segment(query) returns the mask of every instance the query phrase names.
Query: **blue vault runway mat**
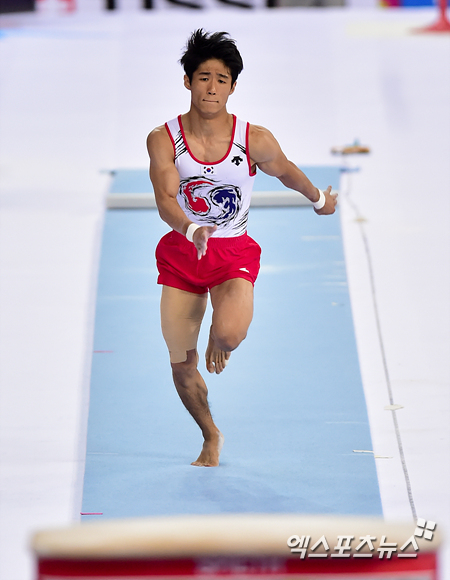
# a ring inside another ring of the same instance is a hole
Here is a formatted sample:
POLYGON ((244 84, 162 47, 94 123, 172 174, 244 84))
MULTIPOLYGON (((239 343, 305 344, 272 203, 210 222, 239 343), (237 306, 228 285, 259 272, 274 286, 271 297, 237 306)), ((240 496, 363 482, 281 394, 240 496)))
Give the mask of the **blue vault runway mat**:
MULTIPOLYGON (((200 431, 183 406, 172 383, 168 354, 160 331, 159 314, 160 287, 156 283, 154 252, 157 242, 168 229, 155 210, 107 210, 105 219, 98 287, 83 502, 82 513, 101 513, 103 518, 157 515, 239 512, 382 515, 374 455, 353 450, 372 450, 371 438, 357 356, 338 214, 319 218, 310 207, 251 209, 248 232, 262 247, 261 273, 255 286, 255 313, 248 337, 232 355, 230 363, 220 377, 206 373, 203 354, 206 347, 211 311, 206 313, 199 341, 200 369, 208 385, 210 403, 215 422, 226 437, 219 468, 200 468, 189 465, 201 451, 202 440, 200 431)), ((324 168, 322 181, 315 179, 317 186, 339 188, 339 168, 324 168)))

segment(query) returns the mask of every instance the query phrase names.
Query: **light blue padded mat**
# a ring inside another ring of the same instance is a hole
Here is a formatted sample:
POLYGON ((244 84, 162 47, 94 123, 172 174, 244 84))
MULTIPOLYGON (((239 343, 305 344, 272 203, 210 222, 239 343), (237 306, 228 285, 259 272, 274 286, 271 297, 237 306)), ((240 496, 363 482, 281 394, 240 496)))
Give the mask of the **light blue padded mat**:
MULTIPOLYGON (((338 214, 319 218, 311 208, 255 208, 250 211, 249 233, 263 248, 261 272, 255 287, 255 315, 247 338, 231 356, 230 364, 221 376, 208 375, 202 362, 211 317, 208 309, 199 341, 201 371, 207 381, 213 417, 226 437, 219 468, 200 468, 189 465, 201 452, 201 433, 184 408, 172 383, 169 360, 159 323, 160 287, 156 285, 155 245, 168 229, 154 210, 109 210, 106 214, 99 276, 83 502, 82 512, 102 513, 104 518, 156 515, 238 512, 293 512, 309 514, 382 515, 374 456, 353 450, 372 450, 371 438, 357 356, 338 214)), ((339 170, 335 168, 334 178, 331 173, 315 183, 339 188, 339 170)))

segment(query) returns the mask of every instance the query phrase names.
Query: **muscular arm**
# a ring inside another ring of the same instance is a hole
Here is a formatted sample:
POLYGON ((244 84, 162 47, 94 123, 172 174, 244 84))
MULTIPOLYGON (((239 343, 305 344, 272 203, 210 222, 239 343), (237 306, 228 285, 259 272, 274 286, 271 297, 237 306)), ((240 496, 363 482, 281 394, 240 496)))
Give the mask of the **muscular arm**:
MULTIPOLYGON (((180 183, 180 177, 174 163, 174 153, 172 143, 164 126, 160 126, 153 130, 147 138, 147 147, 150 159, 150 177, 154 189, 155 199, 160 216, 170 227, 184 236, 191 222, 178 204, 177 195, 180 183)), ((215 227, 203 226, 195 231, 193 242, 197 249, 199 260, 206 252, 208 239, 217 228, 215 227)))
MULTIPOLYGON (((310 181, 304 173, 293 163, 287 159, 273 135, 266 129, 262 127, 251 125, 249 136, 249 147, 251 160, 266 174, 277 177, 285 186, 301 193, 312 202, 318 201, 319 197, 319 191, 310 181)), ((324 207, 319 210, 315 210, 319 215, 332 214, 335 210, 337 194, 331 194, 331 186, 324 192, 326 200, 324 207)))
POLYGON ((177 196, 180 180, 179 175, 174 163, 174 154, 172 144, 164 126, 160 126, 153 130, 149 135, 147 139, 147 147, 150 159, 150 177, 154 189, 155 199, 160 216, 171 228, 184 235, 191 222, 187 217, 180 207, 177 201, 177 196))

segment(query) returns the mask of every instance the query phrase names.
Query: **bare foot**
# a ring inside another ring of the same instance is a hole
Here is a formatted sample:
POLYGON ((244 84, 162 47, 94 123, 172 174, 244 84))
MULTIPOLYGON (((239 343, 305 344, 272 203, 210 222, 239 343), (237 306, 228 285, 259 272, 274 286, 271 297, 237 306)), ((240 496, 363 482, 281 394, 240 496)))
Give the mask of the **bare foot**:
POLYGON ((215 344, 213 339, 210 333, 208 346, 205 354, 206 362, 206 367, 209 373, 213 373, 220 374, 225 368, 228 363, 231 353, 223 351, 217 348, 215 344))
POLYGON ((224 441, 224 437, 222 433, 218 430, 217 437, 210 441, 204 441, 202 450, 197 460, 191 463, 191 465, 196 466, 214 467, 219 465, 219 458, 221 450, 223 446, 224 441))

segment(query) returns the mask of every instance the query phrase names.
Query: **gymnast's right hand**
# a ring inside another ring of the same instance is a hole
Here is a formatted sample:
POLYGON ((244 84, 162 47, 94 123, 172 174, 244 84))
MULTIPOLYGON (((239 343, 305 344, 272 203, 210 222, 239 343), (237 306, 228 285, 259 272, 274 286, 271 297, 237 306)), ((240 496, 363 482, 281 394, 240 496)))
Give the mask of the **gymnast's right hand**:
POLYGON ((206 253, 208 240, 217 229, 216 225, 212 226, 202 226, 195 230, 193 237, 193 243, 197 249, 198 259, 200 260, 206 253))

